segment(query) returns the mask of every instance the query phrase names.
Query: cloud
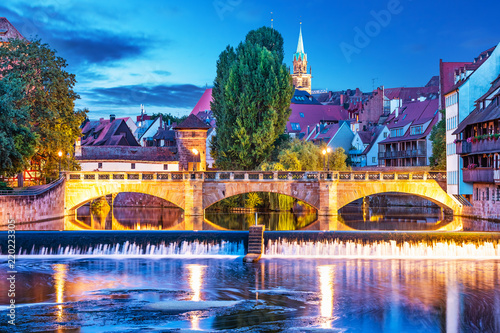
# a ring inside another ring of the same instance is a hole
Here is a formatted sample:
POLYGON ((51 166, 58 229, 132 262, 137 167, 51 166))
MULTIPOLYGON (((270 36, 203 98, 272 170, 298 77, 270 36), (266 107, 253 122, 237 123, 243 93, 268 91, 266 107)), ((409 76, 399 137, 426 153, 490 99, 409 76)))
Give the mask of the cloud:
MULTIPOLYGON (((22 5, 10 9, 0 5, 0 12, 4 12, 17 29, 27 38, 40 38, 54 49, 73 66, 86 65, 90 63, 111 65, 115 62, 127 59, 133 59, 142 55, 159 44, 154 41, 144 37, 140 33, 118 32, 92 24, 86 24, 82 21, 76 23, 71 21, 66 12, 59 12, 52 6, 43 7, 39 6, 22 5)), ((82 16, 81 20, 90 19, 82 16)), ((162 41, 163 46, 169 41, 162 41)))
POLYGON ((171 74, 171 72, 163 70, 157 70, 153 71, 154 74, 164 76, 170 76, 171 74))
POLYGON ((123 35, 118 35, 103 31, 84 32, 78 31, 71 34, 66 33, 63 37, 54 36, 51 44, 57 49, 64 50, 63 52, 75 65, 89 63, 107 63, 135 57, 143 54, 147 43, 145 40, 123 35))
POLYGON ((81 93, 92 100, 95 104, 106 105, 129 106, 134 105, 145 104, 149 106, 171 107, 180 108, 191 108, 195 106, 205 89, 191 84, 180 84, 178 85, 158 85, 154 86, 132 85, 107 88, 95 88, 87 93, 81 93))

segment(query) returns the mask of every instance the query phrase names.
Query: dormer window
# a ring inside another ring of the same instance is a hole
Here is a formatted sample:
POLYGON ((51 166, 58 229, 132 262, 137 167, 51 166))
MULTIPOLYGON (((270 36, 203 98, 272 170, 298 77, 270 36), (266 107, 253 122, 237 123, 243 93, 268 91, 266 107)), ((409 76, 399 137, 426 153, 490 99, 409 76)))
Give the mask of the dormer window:
POLYGON ((410 130, 410 134, 413 135, 415 135, 422 134, 423 130, 423 126, 421 125, 417 126, 412 126, 410 130))

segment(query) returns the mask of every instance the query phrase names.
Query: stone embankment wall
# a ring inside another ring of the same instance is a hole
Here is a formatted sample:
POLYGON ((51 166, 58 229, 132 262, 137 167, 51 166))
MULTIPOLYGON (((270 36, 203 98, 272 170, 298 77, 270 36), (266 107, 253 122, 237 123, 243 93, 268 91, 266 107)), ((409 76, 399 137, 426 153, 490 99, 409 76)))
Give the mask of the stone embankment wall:
POLYGON ((53 230, 64 229, 64 200, 65 182, 64 180, 40 194, 31 196, 0 196, 0 230, 7 230, 8 218, 14 219, 19 227, 15 229, 21 230, 26 229, 22 226, 29 226, 33 222, 46 222, 51 224, 49 228, 53 230), (55 225, 51 223, 56 220, 55 225))
MULTIPOLYGON (((369 202, 370 206, 375 207, 391 207, 395 206, 410 207, 429 207, 436 208, 440 206, 426 199, 415 196, 399 193, 397 194, 386 194, 374 195, 369 197, 369 202)), ((359 200, 360 204, 362 203, 362 200, 359 200)))
POLYGON ((140 193, 118 193, 115 198, 113 202, 114 207, 148 207, 152 208, 165 207, 177 207, 177 206, 163 199, 158 197, 140 193))

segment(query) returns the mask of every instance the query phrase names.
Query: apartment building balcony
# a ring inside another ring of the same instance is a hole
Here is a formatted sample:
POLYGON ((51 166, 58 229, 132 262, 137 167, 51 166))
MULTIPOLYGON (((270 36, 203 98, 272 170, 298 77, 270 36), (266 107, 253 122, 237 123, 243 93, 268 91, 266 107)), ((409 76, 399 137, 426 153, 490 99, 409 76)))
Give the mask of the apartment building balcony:
POLYGON ((500 177, 500 174, 496 174, 494 171, 498 172, 500 170, 495 170, 492 168, 484 168, 478 167, 480 168, 470 169, 465 168, 461 170, 463 170, 463 181, 467 183, 492 183, 496 182, 495 175, 500 177))
POLYGON ((492 140, 482 140, 474 142, 469 142, 465 141, 457 142, 457 154, 480 154, 487 153, 500 152, 500 139, 492 140))
POLYGON ((423 157, 427 157, 427 154, 426 149, 416 149, 412 150, 394 151, 379 152, 379 159, 392 159, 402 158, 423 157))

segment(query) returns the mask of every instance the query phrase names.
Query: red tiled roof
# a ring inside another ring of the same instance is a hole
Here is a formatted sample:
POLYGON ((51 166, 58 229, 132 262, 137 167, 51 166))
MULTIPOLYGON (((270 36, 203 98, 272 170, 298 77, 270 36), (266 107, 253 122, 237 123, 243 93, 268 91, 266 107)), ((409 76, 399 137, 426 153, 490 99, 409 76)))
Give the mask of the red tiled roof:
POLYGON ((319 140, 327 142, 333 137, 334 137, 338 130, 339 130, 340 126, 338 123, 334 123, 336 124, 330 124, 326 125, 322 128, 319 128, 319 133, 317 133, 310 138, 309 141, 317 141, 319 140))
POLYGON ((8 42, 9 39, 14 38, 25 39, 18 31, 8 20, 8 19, 4 17, 0 17, 0 43, 7 42, 8 42))
POLYGON ((408 87, 388 88, 384 89, 384 94, 389 100, 396 99, 400 99, 404 101, 410 101, 414 99, 417 99, 422 96, 427 98, 433 95, 437 95, 439 92, 439 86, 427 86, 425 87, 408 87))
POLYGON ((398 117, 396 118, 393 112, 384 124, 390 129, 403 127, 411 123, 411 125, 420 125, 430 121, 429 125, 426 129, 423 134, 414 135, 410 135, 410 129, 409 127, 402 137, 390 137, 380 142, 381 143, 388 143, 392 142, 414 140, 426 137, 431 132, 432 128, 439 118, 437 111, 438 109, 438 99, 428 100, 422 102, 418 101, 414 102, 406 103, 400 108, 403 112, 400 111, 398 117), (396 119, 397 123, 394 123, 396 119))
POLYGON ((316 124, 323 122, 337 122, 340 120, 348 120, 348 113, 343 106, 335 105, 314 105, 292 104, 291 105, 292 112, 286 125, 288 133, 296 133, 303 132, 307 134, 307 126, 310 126, 311 131, 316 124), (300 126, 300 131, 292 129, 291 123, 298 123, 300 126), (305 117, 301 117, 301 112, 305 117))
POLYGON ((466 64, 470 64, 470 62, 442 62, 441 65, 440 75, 441 75, 440 79, 441 83, 441 94, 444 96, 447 92, 451 91, 455 81, 455 73, 456 69, 465 66, 466 64))
POLYGON ((200 111, 201 112, 208 110, 211 110, 210 102, 212 101, 212 88, 207 88, 191 112, 191 114, 197 115, 200 111))
POLYGON ((209 129, 210 125, 207 124, 201 120, 194 114, 190 114, 181 124, 177 125, 174 129, 209 129))
POLYGON ((89 133, 99 133, 97 138, 94 139, 94 135, 88 135, 88 138, 81 140, 81 146, 100 145, 132 145, 136 146, 140 145, 136 142, 129 143, 124 135, 120 133, 115 133, 123 121, 127 127, 126 123, 129 117, 124 118, 117 118, 111 122, 109 119, 102 119, 98 121, 90 121, 86 123, 82 130, 82 134, 86 135, 89 133))

